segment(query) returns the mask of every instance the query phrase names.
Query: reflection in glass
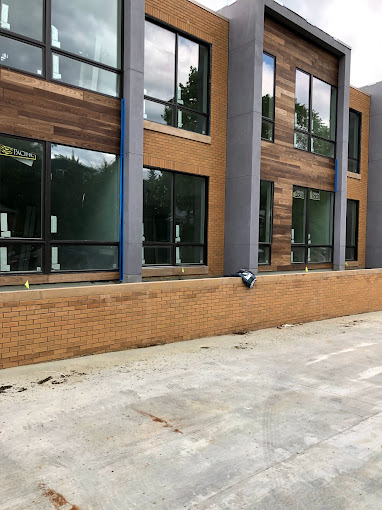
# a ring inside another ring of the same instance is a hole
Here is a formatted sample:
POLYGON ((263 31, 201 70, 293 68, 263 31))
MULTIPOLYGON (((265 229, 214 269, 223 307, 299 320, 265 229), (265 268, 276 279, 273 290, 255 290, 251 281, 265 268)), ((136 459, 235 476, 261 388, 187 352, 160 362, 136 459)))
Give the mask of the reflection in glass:
POLYGON ((298 131, 297 130, 294 134, 294 147, 301 150, 308 151, 309 149, 309 135, 298 131))
POLYGON ((177 248, 176 247, 178 260, 177 263, 186 264, 203 264, 204 260, 204 251, 203 247, 193 246, 181 246, 177 248))
POLYGON ((332 248, 328 247, 312 247, 308 249, 308 262, 311 263, 317 263, 315 264, 324 263, 328 263, 332 262, 332 248))
POLYGON ((42 49, 4 36, 0 36, 0 65, 13 68, 33 74, 42 75, 42 71, 43 67, 42 62, 42 49))
POLYGON ((174 107, 168 106, 145 99, 144 102, 144 119, 161 124, 173 126, 174 107))
POLYGON ((171 173, 162 171, 144 168, 143 171, 143 233, 144 241, 149 242, 171 242, 173 235, 173 177, 171 173))
POLYGON ((306 252, 306 248, 304 247, 300 247, 292 246, 291 255, 291 263, 305 263, 306 252))
POLYGON ((274 120, 274 90, 275 68, 275 59, 271 56, 263 53, 263 65, 262 88, 262 116, 274 120))
POLYGON ((346 260, 356 260, 357 254, 357 248, 358 214, 358 202, 354 200, 347 200, 347 207, 346 230, 346 260))
POLYGON ((331 245, 333 241, 333 225, 334 203, 334 194, 331 192, 316 190, 310 190, 309 213, 309 229, 310 241, 312 245, 331 245))
POLYGON ((194 132, 202 134, 206 134, 207 130, 207 118, 203 116, 188 112, 180 110, 178 110, 178 127, 184 129, 188 131, 194 132))
POLYGON ((196 110, 200 112, 207 113, 208 71, 208 48, 183 37, 178 36, 178 95, 177 99, 179 104, 191 109, 196 110))
POLYGON ((172 248, 165 246, 146 246, 143 250, 143 256, 142 265, 172 265, 171 258, 172 260, 171 252, 172 248))
POLYGON ((33 272, 31 271, 41 272, 42 260, 42 246, 26 244, 14 244, 2 245, 0 244, 0 273, 17 272, 33 272))
POLYGON ((263 120, 262 121, 262 125, 261 138, 268 141, 273 141, 273 124, 274 123, 263 120))
POLYGON ((41 238, 42 183, 43 153, 43 145, 38 143, 19 139, 0 136, 0 238, 41 238))
POLYGON ((259 242, 271 244, 272 228, 272 213, 273 189, 272 182, 268 181, 261 180, 260 185, 260 201, 259 224, 259 242))
POLYGON ((204 243, 205 225, 205 179, 185 174, 176 174, 175 185, 175 208, 176 242, 187 243, 204 243))
POLYGON ((52 46, 65 50, 83 58, 91 60, 119 69, 121 65, 121 0, 90 0, 52 0, 52 46))
POLYGON ((334 158, 335 154, 335 143, 317 138, 316 138, 312 136, 311 141, 311 152, 320 155, 332 158, 334 158))
POLYGON ((328 140, 335 140, 336 119, 337 99, 337 89, 334 87, 318 79, 313 77, 312 86, 312 133, 328 140))
POLYGON ((297 243, 301 243, 305 244, 306 240, 306 196, 307 190, 304 188, 294 187, 293 190, 292 222, 292 244, 297 243))
POLYGON ((348 154, 349 158, 348 171, 352 172, 359 173, 360 151, 361 122, 361 114, 357 112, 350 110, 349 115, 349 137, 348 154))
POLYGON ((271 259, 271 247, 266 245, 259 245, 258 254, 258 264, 261 265, 270 265, 271 259))
POLYGON ((105 270, 118 270, 118 246, 103 246, 81 245, 63 245, 59 246, 53 246, 51 251, 52 261, 52 272, 63 271, 82 271, 105 270))
POLYGON ((172 32, 147 21, 145 23, 145 50, 144 81, 145 95, 168 102, 174 102, 175 64, 175 41, 176 35, 172 32))
POLYGON ((52 238, 56 240, 70 240, 114 242, 118 242, 119 238, 119 157, 114 155, 57 145, 52 145, 51 174, 52 172, 51 191, 52 238))
POLYGON ((0 28, 18 34, 41 41, 42 40, 43 20, 43 0, 0 0, 0 28))
POLYGON ((296 78, 295 101, 295 127, 301 129, 308 130, 309 126, 309 100, 310 80, 310 76, 302 71, 296 70, 296 78))
POLYGON ((120 91, 120 76, 117 74, 65 56, 53 54, 53 79, 72 85, 118 98, 120 91))

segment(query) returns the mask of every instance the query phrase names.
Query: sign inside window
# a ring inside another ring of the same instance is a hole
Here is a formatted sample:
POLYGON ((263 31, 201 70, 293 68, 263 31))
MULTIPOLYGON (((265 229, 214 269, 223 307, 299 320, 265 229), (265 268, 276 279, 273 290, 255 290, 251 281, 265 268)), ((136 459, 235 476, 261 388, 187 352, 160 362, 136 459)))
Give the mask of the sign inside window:
POLYGON ((1 156, 5 156, 12 157, 18 159, 23 159, 31 161, 36 161, 37 159, 37 155, 35 154, 7 146, 0 144, 0 154, 1 156))
POLYGON ((293 198, 298 199, 304 199, 305 197, 304 190, 300 190, 298 189, 293 191, 293 198))
POLYGON ((310 199, 313 200, 319 201, 320 199, 320 191, 315 191, 311 190, 310 193, 310 199))

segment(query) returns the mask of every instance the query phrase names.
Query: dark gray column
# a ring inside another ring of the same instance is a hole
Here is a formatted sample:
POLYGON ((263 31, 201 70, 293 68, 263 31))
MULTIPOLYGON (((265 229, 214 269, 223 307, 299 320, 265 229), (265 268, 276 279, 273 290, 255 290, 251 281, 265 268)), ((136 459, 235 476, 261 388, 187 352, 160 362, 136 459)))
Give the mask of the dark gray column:
POLYGON ((136 282, 142 280, 142 227, 143 205, 143 104, 144 94, 144 38, 145 16, 145 2, 141 0, 124 0, 124 46, 123 69, 123 96, 125 100, 125 148, 124 152, 125 162, 124 205, 123 282, 136 282))
POLYGON ((246 268, 256 273, 258 268, 259 203, 260 191, 261 137, 262 99, 261 93, 262 85, 262 67, 264 24, 264 0, 240 0, 220 12, 230 19, 229 65, 228 84, 228 113, 226 197, 225 242, 225 274, 230 274, 241 268, 246 268))
POLYGON ((349 113, 350 89, 350 50, 339 58, 338 106, 337 115, 337 140, 336 147, 337 169, 337 191, 335 199, 334 232, 334 242, 333 265, 334 270, 345 270, 346 234, 347 185, 348 149, 349 113))

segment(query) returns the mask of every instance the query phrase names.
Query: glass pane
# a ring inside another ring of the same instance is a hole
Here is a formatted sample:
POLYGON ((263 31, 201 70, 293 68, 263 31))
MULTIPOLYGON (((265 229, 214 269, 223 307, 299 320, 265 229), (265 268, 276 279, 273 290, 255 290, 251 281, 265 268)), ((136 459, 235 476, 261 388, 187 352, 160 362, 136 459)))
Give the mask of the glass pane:
POLYGON ((156 246, 152 247, 144 247, 143 252, 143 259, 142 261, 143 265, 172 265, 171 254, 171 247, 156 246))
POLYGON ((294 135, 294 147, 301 150, 308 151, 309 149, 309 136, 306 134, 299 132, 295 132, 294 135))
POLYGON ((263 120, 262 123, 262 127, 261 138, 269 141, 273 141, 273 123, 263 120))
POLYGON ((311 141, 311 151, 316 154, 329 157, 334 158, 335 152, 335 143, 320 139, 316 138, 312 136, 311 141))
POLYGON ((310 235, 310 241, 312 245, 331 245, 333 242, 333 216, 334 194, 335 193, 317 190, 310 190, 309 211, 309 230, 308 235, 310 235))
POLYGON ((274 88, 275 66, 275 58, 263 53, 263 66, 262 89, 262 115, 270 119, 274 120, 274 88))
POLYGON ((168 102, 174 102, 175 73, 175 43, 176 37, 174 33, 150 22, 146 21, 145 26, 145 52, 144 75, 144 94, 168 102))
POLYGON ((207 113, 208 103, 208 78, 209 56, 208 48, 204 45, 200 45, 179 35, 178 40, 178 98, 177 96, 178 103, 192 109, 196 110, 200 112, 207 113))
POLYGON ((346 253, 345 257, 346 261, 355 261, 356 259, 356 248, 354 248, 346 247, 346 253))
POLYGON ((41 272, 42 260, 42 247, 40 246, 25 244, 13 244, 5 246, 0 246, 0 272, 33 272, 31 271, 41 272))
POLYGON ((359 162, 355 160, 349 159, 348 162, 348 171, 350 172, 359 173, 359 162))
POLYGON ((269 246, 263 245, 259 245, 258 256, 258 261, 259 265, 270 265, 271 247, 269 246))
POLYGON ((66 245, 64 246, 52 246, 52 271, 70 271, 113 270, 118 271, 118 255, 119 251, 117 246, 66 245))
POLYGON ((349 164, 349 171, 358 171, 357 160, 359 159, 360 139, 361 115, 353 111, 349 111, 349 150, 348 154, 351 159, 355 160, 356 168, 355 170, 353 165, 351 169, 349 164))
POLYGON ((309 126, 309 100, 310 80, 310 76, 302 71, 296 70, 296 78, 295 101, 295 127, 303 129, 308 130, 309 126))
POLYGON ((306 254, 306 250, 305 247, 292 247, 291 254, 291 262, 292 264, 297 263, 306 263, 305 258, 306 254))
POLYGON ((111 242, 119 242, 119 188, 120 172, 118 156, 65 146, 52 145, 51 176, 51 216, 52 238, 62 240, 87 240, 111 242))
POLYGON ((43 20, 43 0, 0 0, 0 28, 4 30, 8 30, 27 37, 41 41, 42 40, 43 20))
POLYGON ((323 138, 330 140, 335 140, 336 119, 337 97, 337 89, 326 83, 316 78, 313 78, 312 101, 312 133, 323 138))
POLYGON ((204 264, 204 254, 203 256, 204 251, 203 247, 189 246, 182 246, 176 248, 176 264, 204 264))
POLYGON ((260 185, 260 201, 259 224, 259 243, 271 243, 272 229, 272 213, 273 189, 272 182, 266 181, 261 180, 260 185))
POLYGON ((203 178, 185 174, 175 174, 175 184, 176 198, 175 209, 176 237, 175 242, 188 243, 204 243, 205 239, 205 205, 206 201, 205 190, 205 179, 203 178))
POLYGON ((89 59, 119 69, 121 65, 121 0, 90 0, 52 0, 52 46, 68 51, 83 58, 89 59))
POLYGON ((357 238, 358 214, 358 202, 353 200, 347 200, 347 207, 346 230, 346 246, 357 246, 357 241, 356 236, 357 238))
POLYGON ((293 190, 292 222, 292 243, 305 243, 306 213, 306 196, 307 190, 304 188, 294 187, 293 190))
POLYGON ((65 83, 79 87, 111 96, 118 97, 120 92, 120 78, 118 74, 60 55, 53 54, 53 79, 61 81, 65 83))
POLYGON ((143 240, 147 242, 173 242, 173 174, 170 172, 165 172, 144 168, 143 173, 143 240))
POLYGON ((308 249, 308 262, 311 263, 328 263, 332 262, 332 248, 324 247, 312 247, 308 249))
POLYGON ((19 139, 0 136, 0 238, 7 238, 13 237, 22 238, 41 238, 42 182, 43 156, 43 145, 38 143, 19 139))
POLYGON ((202 134, 204 135, 207 134, 207 118, 203 116, 179 110, 178 111, 178 127, 190 131, 202 134))
POLYGON ((38 47, 27 44, 2 36, 0 36, 0 65, 17 69, 33 74, 42 75, 42 71, 43 67, 42 62, 42 50, 38 47))
POLYGON ((153 101, 144 100, 144 119, 166 125, 174 126, 173 125, 174 108, 159 103, 151 102, 153 101))

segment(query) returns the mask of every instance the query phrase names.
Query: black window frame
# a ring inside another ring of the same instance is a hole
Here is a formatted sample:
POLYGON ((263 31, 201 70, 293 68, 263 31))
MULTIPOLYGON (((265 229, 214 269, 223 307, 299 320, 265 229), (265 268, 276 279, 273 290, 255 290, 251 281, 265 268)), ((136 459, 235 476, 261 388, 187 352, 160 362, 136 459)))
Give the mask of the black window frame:
MULTIPOLYGON (((271 183, 271 215, 270 236, 270 243, 262 242, 259 241, 259 246, 269 247, 269 263, 262 263, 258 262, 259 267, 260 266, 271 266, 272 264, 272 254, 273 234, 273 230, 274 208, 274 181, 271 181, 267 179, 262 179, 259 181, 267 182, 271 183)), ((259 222, 260 220, 260 215, 259 217, 259 222)))
MULTIPOLYGON (((84 273, 114 273, 119 271, 119 268, 113 269, 70 270, 66 270, 52 271, 51 249, 55 246, 73 245, 80 246, 114 246, 118 247, 118 261, 120 244, 119 241, 115 242, 92 241, 72 240, 56 240, 52 239, 51 230, 51 146, 57 144, 72 148, 78 148, 71 145, 62 143, 49 142, 39 139, 0 133, 0 137, 4 136, 10 138, 17 140, 23 140, 42 144, 43 150, 41 189, 41 237, 37 238, 0 238, 0 246, 8 246, 16 244, 23 244, 31 246, 42 246, 41 272, 34 271, 16 272, 0 272, 0 276, 13 276, 30 274, 33 275, 40 275, 84 273)), ((85 150, 96 152, 102 152, 86 148, 85 150)), ((114 155, 120 158, 120 153, 114 155)), ((77 147, 83 149, 83 147, 77 147)))
POLYGON ((358 261, 358 247, 359 225, 359 200, 349 199, 347 199, 347 208, 349 202, 354 202, 356 205, 356 215, 355 236, 355 245, 350 245, 347 243, 348 239, 346 237, 346 245, 345 254, 346 256, 346 251, 349 247, 349 249, 354 249, 354 258, 350 259, 349 259, 345 257, 345 260, 350 262, 358 261))
POLYGON ((89 91, 100 95, 117 99, 121 97, 123 86, 123 75, 122 70, 124 46, 124 33, 123 29, 124 9, 124 2, 121 2, 121 67, 120 69, 97 62, 80 56, 51 45, 52 0, 43 0, 43 11, 42 42, 13 32, 0 27, 0 35, 26 44, 40 48, 42 51, 42 74, 33 73, 17 68, 5 65, 0 62, 0 67, 6 69, 42 79, 51 82, 81 90, 89 91), (72 59, 115 74, 119 77, 119 89, 116 96, 107 94, 71 84, 61 80, 53 79, 53 55, 55 54, 72 59))
POLYGON ((334 234, 334 221, 335 203, 336 197, 334 191, 322 190, 316 188, 301 186, 294 184, 292 194, 292 209, 293 207, 293 193, 295 187, 306 190, 306 208, 305 231, 305 243, 293 243, 291 238, 291 254, 293 248, 305 248, 305 253, 304 262, 299 262, 291 261, 291 265, 328 264, 333 264, 334 234), (309 240, 310 210, 310 191, 323 191, 328 193, 332 193, 333 197, 333 209, 332 213, 333 217, 332 244, 328 245, 319 244, 321 245, 311 244, 309 240), (311 248, 331 248, 332 260, 329 262, 308 262, 308 250, 311 248))
POLYGON ((197 178, 203 179, 205 183, 205 214, 204 237, 204 243, 176 242, 176 222, 173 220, 172 233, 172 242, 152 242, 144 240, 142 243, 143 248, 148 247, 158 248, 169 247, 171 248, 171 264, 142 264, 142 267, 186 267, 207 265, 208 257, 208 217, 209 177, 186 172, 179 172, 155 166, 144 165, 144 169, 166 172, 172 175, 172 218, 175 218, 176 198, 176 175, 188 175, 197 178), (203 247, 203 263, 176 263, 176 247, 203 247))
POLYGON ((184 131, 193 132, 178 126, 178 110, 195 115, 200 116, 206 119, 206 131, 205 135, 195 132, 195 134, 200 134, 203 136, 210 136, 211 83, 212 44, 202 40, 186 32, 176 28, 150 15, 146 15, 145 20, 171 32, 175 34, 175 62, 174 85, 174 103, 158 99, 148 95, 144 95, 144 100, 150 101, 171 108, 174 112, 173 117, 173 121, 170 127, 174 127, 177 129, 181 129, 184 131), (178 103, 178 96, 177 92, 178 88, 178 38, 179 36, 192 41, 207 48, 208 52, 208 69, 207 82, 208 86, 207 97, 207 113, 203 113, 193 109, 184 106, 178 103))
MULTIPOLYGON (((308 150, 301 149, 295 145, 295 141, 293 141, 294 148, 303 152, 308 153, 314 154, 318 156, 325 157, 329 159, 336 159, 337 146, 336 142, 338 117, 338 87, 336 87, 330 83, 300 68, 296 67, 295 74, 295 88, 296 86, 296 80, 297 70, 309 76, 309 109, 308 130, 306 130, 299 128, 294 124, 294 133, 300 133, 308 136, 308 150), (312 133, 312 115, 313 107, 312 109, 313 99, 313 80, 314 78, 328 85, 337 89, 336 116, 335 135, 336 135, 334 140, 318 136, 312 133), (333 157, 322 154, 312 151, 312 139, 315 139, 323 141, 334 144, 334 153, 333 157)), ((295 93, 295 100, 296 98, 296 91, 295 93)))
POLYGON ((261 140, 271 143, 275 143, 275 123, 276 89, 276 69, 277 61, 276 56, 273 55, 268 52, 264 51, 263 52, 263 56, 264 54, 274 59, 274 66, 273 87, 273 119, 271 119, 263 115, 263 111, 262 114, 262 122, 266 122, 270 124, 272 124, 272 140, 269 140, 265 138, 261 137, 261 140))
MULTIPOLYGON (((360 112, 352 108, 349 108, 349 116, 350 114, 351 113, 356 114, 359 120, 358 139, 358 159, 352 158, 350 156, 348 152, 348 162, 349 160, 356 161, 357 163, 357 171, 353 171, 349 170, 349 164, 348 167, 348 171, 355 174, 360 175, 361 150, 362 124, 362 112, 360 112)), ((349 140, 349 153, 350 151, 350 138, 349 140)), ((349 131, 350 129, 350 121, 349 123, 349 131)))

